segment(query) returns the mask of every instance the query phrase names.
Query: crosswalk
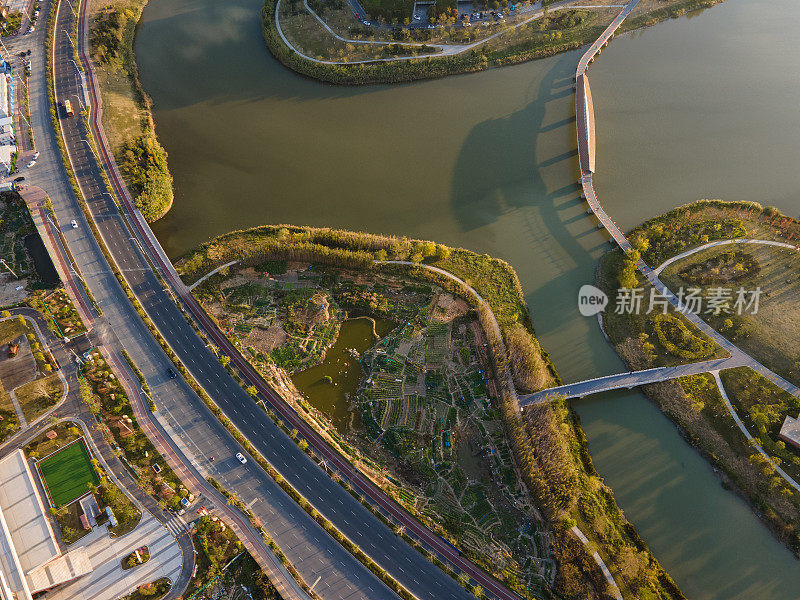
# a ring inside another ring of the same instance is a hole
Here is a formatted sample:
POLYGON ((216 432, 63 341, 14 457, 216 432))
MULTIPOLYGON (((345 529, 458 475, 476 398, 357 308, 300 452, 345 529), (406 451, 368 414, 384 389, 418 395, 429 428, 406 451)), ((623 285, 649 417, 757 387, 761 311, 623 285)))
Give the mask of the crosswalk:
POLYGON ((173 516, 167 521, 163 524, 168 530, 176 539, 181 536, 189 533, 185 523, 177 517, 173 516))

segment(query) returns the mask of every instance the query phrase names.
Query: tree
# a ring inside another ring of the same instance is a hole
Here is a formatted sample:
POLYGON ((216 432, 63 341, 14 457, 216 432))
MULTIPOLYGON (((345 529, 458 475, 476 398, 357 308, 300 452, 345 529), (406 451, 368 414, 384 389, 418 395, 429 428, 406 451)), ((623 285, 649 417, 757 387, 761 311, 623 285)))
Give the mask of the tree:
POLYGON ((633 250, 626 255, 623 260, 617 277, 619 286, 620 288, 633 289, 638 286, 638 280, 636 272, 638 262, 640 258, 640 254, 637 250, 633 250))

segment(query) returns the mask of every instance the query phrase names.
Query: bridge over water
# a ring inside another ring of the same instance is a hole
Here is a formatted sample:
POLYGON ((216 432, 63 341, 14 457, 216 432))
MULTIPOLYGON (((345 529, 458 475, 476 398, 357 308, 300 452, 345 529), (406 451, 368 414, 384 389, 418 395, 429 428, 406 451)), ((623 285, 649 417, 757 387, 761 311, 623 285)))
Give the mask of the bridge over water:
MULTIPOLYGON (((615 374, 543 390, 529 395, 519 397, 520 408, 550 401, 558 397, 573 398, 618 389, 629 389, 641 385, 666 381, 684 376, 710 372, 742 366, 748 366, 772 382, 795 396, 800 397, 800 389, 776 374, 745 353, 711 327, 698 315, 687 310, 680 300, 659 280, 658 271, 651 269, 641 258, 636 266, 654 288, 664 296, 687 319, 728 353, 729 357, 673 367, 662 367, 633 372, 615 374)), ((593 176, 596 164, 596 142, 594 109, 587 71, 588 67, 607 44, 640 0, 631 0, 581 57, 575 74, 577 139, 583 195, 591 211, 614 240, 626 253, 634 249, 624 233, 608 215, 598 200, 593 185, 593 176)))

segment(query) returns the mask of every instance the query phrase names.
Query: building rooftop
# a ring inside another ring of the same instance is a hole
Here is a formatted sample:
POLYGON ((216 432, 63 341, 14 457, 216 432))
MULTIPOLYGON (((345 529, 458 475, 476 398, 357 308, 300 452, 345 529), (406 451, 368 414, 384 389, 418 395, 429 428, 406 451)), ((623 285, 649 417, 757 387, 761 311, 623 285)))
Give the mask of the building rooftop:
POLYGON ((794 445, 795 446, 800 448, 800 418, 796 419, 787 415, 780 430, 779 437, 785 441, 794 445))
POLYGON ((22 450, 18 450, 0 460, 0 600, 30 599, 33 593, 70 580, 91 571, 91 565, 85 548, 62 555, 32 473, 22 450))

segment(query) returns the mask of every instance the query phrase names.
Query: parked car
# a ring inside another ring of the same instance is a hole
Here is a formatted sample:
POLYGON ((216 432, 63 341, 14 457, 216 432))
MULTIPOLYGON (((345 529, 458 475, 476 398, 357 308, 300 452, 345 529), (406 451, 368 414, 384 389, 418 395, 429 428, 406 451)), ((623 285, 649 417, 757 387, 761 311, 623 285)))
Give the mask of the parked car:
POLYGON ((76 220, 74 220, 74 219, 70 221, 71 226, 73 229, 77 229, 78 228, 78 224, 76 220))
POLYGON ((35 26, 31 26, 28 31, 29 34, 34 32, 35 30, 35 26))
POLYGON ((247 463, 247 460, 242 453, 238 452, 237 454, 236 452, 236 457, 239 461, 240 463, 245 464, 247 463))

